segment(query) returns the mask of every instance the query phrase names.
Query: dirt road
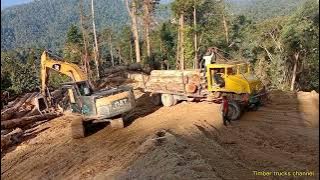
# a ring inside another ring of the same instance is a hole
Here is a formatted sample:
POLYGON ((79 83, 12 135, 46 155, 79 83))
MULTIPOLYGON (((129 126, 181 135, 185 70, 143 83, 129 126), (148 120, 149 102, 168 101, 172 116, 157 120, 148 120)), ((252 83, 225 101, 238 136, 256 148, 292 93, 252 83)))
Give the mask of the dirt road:
POLYGON ((150 103, 147 95, 137 91, 138 107, 131 115, 133 122, 123 129, 119 130, 114 130, 107 126, 83 139, 75 140, 70 138, 69 126, 72 116, 64 116, 45 123, 37 127, 24 142, 2 153, 1 166, 1 178, 6 180, 27 179, 182 179, 263 179, 292 179, 294 171, 298 171, 300 175, 296 173, 295 179, 318 179, 319 155, 319 107, 319 94, 311 93, 293 93, 275 92, 271 94, 272 102, 254 112, 247 112, 239 121, 235 121, 227 127, 223 126, 218 112, 219 106, 215 104, 182 102, 173 107, 155 107, 150 103), (273 175, 268 176, 254 175, 253 171, 261 172, 286 172, 291 174, 284 177, 273 175), (302 172, 309 172, 309 175, 300 176, 302 172))

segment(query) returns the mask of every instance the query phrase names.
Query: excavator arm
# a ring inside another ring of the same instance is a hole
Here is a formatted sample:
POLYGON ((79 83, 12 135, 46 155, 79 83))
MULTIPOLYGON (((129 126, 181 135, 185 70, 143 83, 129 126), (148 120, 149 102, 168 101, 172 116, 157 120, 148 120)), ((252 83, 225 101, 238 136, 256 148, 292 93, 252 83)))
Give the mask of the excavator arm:
POLYGON ((70 63, 55 59, 49 56, 51 54, 50 53, 46 51, 45 50, 41 56, 41 90, 44 95, 46 94, 47 85, 49 76, 49 70, 51 69, 56 71, 62 74, 64 74, 68 76, 74 81, 84 81, 88 80, 87 75, 75 64, 70 63))

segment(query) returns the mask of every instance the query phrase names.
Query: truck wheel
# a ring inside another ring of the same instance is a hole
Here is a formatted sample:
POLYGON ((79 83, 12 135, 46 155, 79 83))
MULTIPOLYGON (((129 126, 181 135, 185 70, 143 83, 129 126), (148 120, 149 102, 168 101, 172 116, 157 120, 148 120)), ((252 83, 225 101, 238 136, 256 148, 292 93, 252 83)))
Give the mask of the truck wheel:
POLYGON ((228 105, 228 113, 227 115, 228 119, 233 120, 238 120, 240 116, 242 111, 241 112, 241 108, 239 104, 235 101, 230 101, 228 105))
POLYGON ((113 129, 119 129, 124 128, 124 121, 122 117, 120 118, 114 119, 110 121, 110 124, 113 129))
POLYGON ((169 107, 177 104, 177 100, 175 99, 173 95, 169 94, 162 94, 161 97, 161 101, 164 106, 169 107))
POLYGON ((77 117, 77 118, 72 120, 71 125, 71 135, 73 139, 77 139, 85 137, 85 129, 83 121, 81 117, 77 117))
POLYGON ((154 105, 157 106, 161 105, 161 98, 160 94, 154 94, 151 96, 151 100, 154 105))

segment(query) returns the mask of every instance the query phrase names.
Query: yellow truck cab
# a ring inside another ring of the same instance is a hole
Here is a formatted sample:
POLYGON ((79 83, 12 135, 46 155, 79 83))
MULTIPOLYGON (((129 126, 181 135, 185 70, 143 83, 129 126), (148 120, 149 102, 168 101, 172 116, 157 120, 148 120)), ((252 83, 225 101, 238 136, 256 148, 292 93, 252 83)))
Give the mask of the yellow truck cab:
POLYGON ((213 92, 232 92, 238 94, 255 94, 263 89, 263 85, 250 71, 250 66, 246 63, 233 62, 229 63, 225 63, 213 64, 207 65, 206 77, 208 84, 208 91, 213 92), (222 86, 218 86, 215 77, 218 75, 223 79, 224 83, 222 86))

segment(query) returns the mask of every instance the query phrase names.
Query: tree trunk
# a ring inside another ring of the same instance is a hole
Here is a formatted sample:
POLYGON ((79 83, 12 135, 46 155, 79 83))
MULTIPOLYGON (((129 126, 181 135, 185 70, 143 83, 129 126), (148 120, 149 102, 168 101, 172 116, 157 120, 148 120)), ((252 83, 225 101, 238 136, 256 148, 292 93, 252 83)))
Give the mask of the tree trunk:
POLYGON ((150 40, 150 12, 149 8, 150 4, 150 0, 144 0, 144 18, 145 34, 145 39, 147 51, 147 55, 148 59, 151 57, 151 53, 150 40))
POLYGON ((57 117, 61 115, 62 114, 56 113, 50 113, 46 114, 27 117, 20 118, 14 119, 3 121, 1 121, 1 128, 4 129, 9 129, 18 127, 22 127, 33 122, 38 121, 49 119, 52 119, 57 117))
POLYGON ((226 43, 228 44, 229 42, 228 27, 225 16, 223 13, 222 17, 223 15, 223 22, 225 34, 226 43))
POLYGON ((96 71, 98 79, 100 77, 99 70, 99 50, 98 46, 97 37, 95 23, 94 11, 94 7, 93 0, 91 0, 91 5, 92 19, 93 29, 95 46, 94 44, 94 55, 96 67, 96 71))
POLYGON ((299 56, 299 52, 296 52, 294 55, 295 60, 294 62, 294 66, 292 75, 292 79, 291 84, 290 91, 294 91, 294 87, 297 73, 297 67, 299 56))
POLYGON ((112 66, 115 66, 113 52, 113 45, 112 40, 112 36, 110 33, 109 37, 109 41, 110 53, 112 66))
POLYGON ((121 51, 122 53, 121 48, 122 47, 118 46, 118 52, 119 64, 121 65, 125 64, 124 59, 122 57, 121 51))
POLYGON ((131 41, 128 43, 130 43, 129 46, 130 49, 129 54, 130 58, 129 56, 130 60, 130 63, 134 63, 133 56, 133 49, 131 41))
POLYGON ((136 62, 139 63, 141 62, 140 50, 139 37, 138 31, 137 16, 137 9, 135 0, 132 0, 131 5, 131 11, 129 5, 128 0, 125 0, 128 12, 131 18, 132 24, 132 32, 134 37, 135 49, 136 58, 136 62))
POLYGON ((180 46, 181 41, 180 43, 181 39, 180 41, 181 37, 181 31, 180 24, 180 20, 179 18, 178 33, 177 41, 176 54, 176 69, 179 69, 180 57, 180 47, 181 45, 180 46))
POLYGON ((2 136, 1 134, 1 150, 5 149, 5 148, 14 143, 16 142, 14 141, 17 141, 19 137, 23 135, 23 130, 19 128, 15 129, 9 133, 2 136))
POLYGON ((85 72, 87 75, 89 83, 92 84, 91 79, 92 79, 92 75, 89 63, 88 45, 88 35, 84 27, 84 19, 83 10, 83 6, 82 1, 84 0, 80 0, 80 25, 83 37, 84 51, 83 60, 83 64, 85 72))
POLYGON ((184 15, 183 11, 180 15, 179 23, 180 25, 180 69, 183 70, 184 70, 185 67, 184 62, 184 15))
POLYGON ((11 118, 14 115, 21 105, 23 105, 30 96, 31 95, 33 94, 30 93, 25 94, 13 107, 12 107, 3 111, 2 113, 1 111, 1 118, 2 122, 3 120, 7 120, 11 118))
POLYGON ((197 30, 197 14, 196 5, 194 5, 193 15, 194 25, 194 49, 195 53, 194 51, 195 54, 193 67, 194 69, 198 69, 199 68, 198 65, 199 64, 198 59, 198 45, 197 30))

